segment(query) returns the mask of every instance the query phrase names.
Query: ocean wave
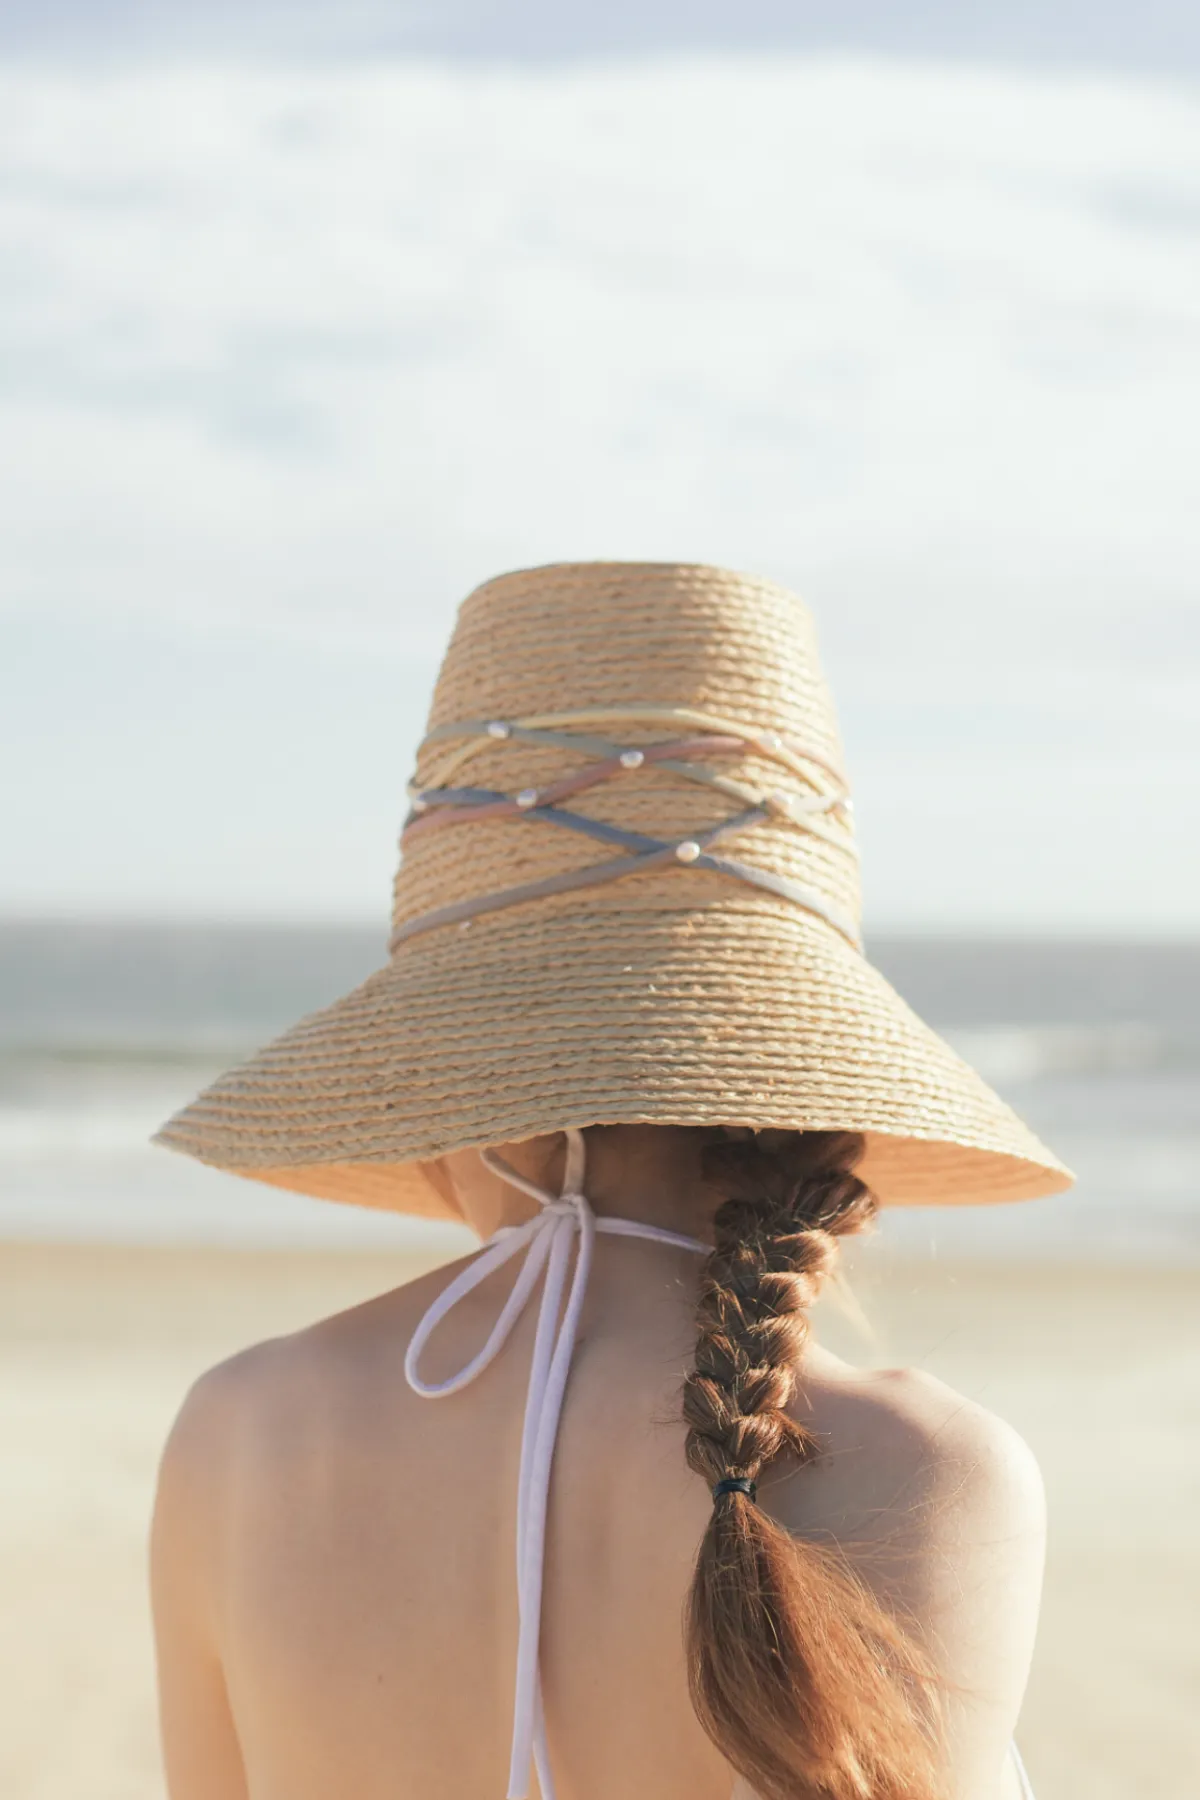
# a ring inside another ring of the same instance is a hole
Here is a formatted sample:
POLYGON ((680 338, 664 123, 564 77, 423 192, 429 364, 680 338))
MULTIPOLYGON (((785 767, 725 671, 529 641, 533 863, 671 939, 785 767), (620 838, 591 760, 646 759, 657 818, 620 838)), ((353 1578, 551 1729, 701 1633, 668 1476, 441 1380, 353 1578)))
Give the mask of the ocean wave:
POLYGON ((943 1034, 956 1051, 987 1079, 1000 1085, 1062 1075, 1125 1075, 1172 1071, 1200 1067, 1200 1046, 1140 1023, 1104 1025, 1030 1025, 947 1029, 943 1034))
POLYGON ((0 1108, 0 1165, 30 1162, 90 1162, 145 1150, 151 1137, 166 1115, 165 1108, 148 1105, 135 1108, 0 1108))
MULTIPOLYGON (((987 1079, 1001 1085, 1052 1076, 1148 1074, 1200 1068, 1200 1037, 1191 1040, 1146 1023, 1080 1024, 1051 1023, 941 1027, 941 1032, 954 1049, 987 1079)), ((0 1094, 34 1083, 40 1088, 84 1089, 91 1079, 98 1085, 178 1091, 181 1098, 254 1053, 255 1043, 199 1032, 170 1040, 141 1041, 133 1038, 45 1041, 9 1046, 0 1051, 0 1094)))
POLYGON ((74 1036, 46 1037, 0 1045, 0 1079, 4 1070, 38 1067, 146 1071, 162 1069, 228 1067, 249 1057, 258 1046, 258 1040, 234 1038, 223 1032, 184 1031, 168 1039, 116 1034, 110 1037, 74 1036))

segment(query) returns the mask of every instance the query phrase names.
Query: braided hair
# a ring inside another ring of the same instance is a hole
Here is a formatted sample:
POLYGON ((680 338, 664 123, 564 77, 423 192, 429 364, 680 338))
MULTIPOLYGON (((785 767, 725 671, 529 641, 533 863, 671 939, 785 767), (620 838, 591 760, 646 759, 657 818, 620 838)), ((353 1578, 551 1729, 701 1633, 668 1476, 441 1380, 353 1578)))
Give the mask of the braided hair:
POLYGON ((697 1312, 698 1342, 683 1394, 687 1463, 716 1490, 713 1510, 697 1559, 685 1624, 693 1706, 710 1738, 762 1800, 935 1800, 939 1787, 936 1769, 936 1694, 928 1661, 834 1549, 792 1536, 754 1502, 755 1485, 764 1469, 784 1453, 802 1465, 820 1454, 817 1436, 793 1412, 799 1367, 809 1329, 808 1310, 837 1262, 840 1237, 866 1229, 878 1208, 875 1199, 853 1172, 863 1148, 861 1137, 842 1132, 716 1134, 703 1148, 703 1175, 725 1198, 714 1218, 715 1246, 702 1270, 697 1312))

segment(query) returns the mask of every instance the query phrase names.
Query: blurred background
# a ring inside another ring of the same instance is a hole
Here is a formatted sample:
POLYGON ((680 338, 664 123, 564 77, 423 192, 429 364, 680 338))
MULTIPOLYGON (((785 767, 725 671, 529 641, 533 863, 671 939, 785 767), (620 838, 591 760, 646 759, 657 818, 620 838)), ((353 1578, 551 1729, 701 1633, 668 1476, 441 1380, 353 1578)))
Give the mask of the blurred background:
POLYGON ((637 0, 552 8, 542 0, 446 0, 435 10, 379 0, 5 0, 0 15, 0 1537, 0 1679, 15 1705, 0 1747, 0 1789, 23 1800, 161 1800, 141 1553, 157 1448, 190 1378, 238 1345, 352 1302, 462 1248, 455 1233, 258 1189, 147 1148, 148 1132, 219 1069, 381 963, 403 786, 455 604, 480 579, 525 563, 598 557, 722 562, 782 580, 813 605, 842 716, 864 850, 869 949, 885 972, 1080 1173, 1073 1195, 1007 1209, 891 1215, 855 1270, 875 1336, 829 1318, 830 1337, 858 1359, 921 1363, 1014 1420, 1043 1460, 1052 1519, 1045 1624, 1020 1734, 1041 1800, 1185 1797, 1199 1780, 1200 1589, 1200 847, 1200 13, 1169 1, 980 5, 637 0))

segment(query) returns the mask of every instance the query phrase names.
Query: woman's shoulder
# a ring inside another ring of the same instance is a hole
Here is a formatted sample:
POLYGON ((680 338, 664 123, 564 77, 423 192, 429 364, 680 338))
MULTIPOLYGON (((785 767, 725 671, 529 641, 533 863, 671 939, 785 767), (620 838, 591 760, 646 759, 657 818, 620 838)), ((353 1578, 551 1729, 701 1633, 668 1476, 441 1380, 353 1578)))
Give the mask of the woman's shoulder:
POLYGON ((1023 1539, 1040 1536, 1044 1521, 1044 1493, 1035 1453, 1010 1422, 925 1371, 911 1368, 859 1369, 818 1350, 806 1366, 795 1403, 796 1415, 816 1434, 822 1453, 804 1472, 805 1481, 788 1484, 796 1493, 798 1511, 836 1513, 852 1536, 878 1530, 882 1510, 888 1530, 902 1526, 913 1539, 944 1543, 974 1529, 984 1535, 1000 1520, 1023 1539))
POLYGON ((817 1434, 822 1453, 763 1493, 772 1511, 790 1530, 835 1548, 884 1605, 913 1628, 953 1701, 947 1712, 948 1754, 957 1792, 991 1796, 1016 1791, 1016 1776, 1005 1760, 1027 1682, 1040 1604, 1045 1540, 1045 1509, 1041 1475, 1033 1452, 1011 1423, 920 1369, 858 1370, 818 1352, 805 1371, 796 1414, 817 1434))
POLYGON ((240 1472, 286 1459, 290 1461, 323 1451, 331 1433, 347 1431, 383 1391, 392 1397, 407 1393, 402 1374, 403 1346, 416 1323, 458 1265, 440 1267, 409 1282, 287 1334, 260 1341, 238 1351, 199 1375, 185 1393, 164 1450, 164 1467, 181 1466, 209 1486, 234 1465, 240 1472))

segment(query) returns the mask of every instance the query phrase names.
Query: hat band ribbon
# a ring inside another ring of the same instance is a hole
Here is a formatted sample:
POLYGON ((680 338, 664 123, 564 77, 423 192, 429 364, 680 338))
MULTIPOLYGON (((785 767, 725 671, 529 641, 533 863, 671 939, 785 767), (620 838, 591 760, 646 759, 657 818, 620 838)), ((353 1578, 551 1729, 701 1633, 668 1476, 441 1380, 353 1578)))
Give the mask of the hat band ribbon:
POLYGON ((506 1343, 544 1273, 522 1431, 517 1494, 517 1584, 519 1620, 512 1748, 507 1793, 510 1800, 525 1800, 532 1761, 544 1800, 556 1800, 544 1725, 539 1663, 539 1645, 549 1485, 563 1399, 589 1276, 596 1232, 640 1238, 707 1255, 712 1246, 638 1221, 595 1214, 582 1190, 586 1150, 582 1131, 569 1128, 562 1190, 557 1196, 524 1178, 488 1149, 480 1152, 485 1164, 509 1183, 537 1200, 541 1210, 525 1225, 500 1229, 482 1248, 478 1257, 443 1290, 417 1324, 405 1356, 405 1374, 411 1388, 423 1398, 439 1399, 461 1391, 489 1366, 506 1343), (522 1251, 524 1259, 512 1289, 483 1348, 455 1374, 436 1384, 424 1381, 418 1364, 432 1333, 461 1300, 522 1251), (574 1268, 568 1279, 572 1247, 577 1244, 574 1268))
POLYGON ((457 748, 448 752, 430 782, 442 786, 469 759, 494 740, 512 739, 517 742, 558 743, 564 748, 589 750, 600 757, 615 754, 617 748, 608 739, 588 737, 572 727, 629 722, 641 726, 664 724, 737 739, 744 748, 780 763, 802 778, 811 781, 813 766, 845 788, 845 777, 826 752, 772 729, 758 727, 692 708, 680 706, 630 705, 524 717, 520 720, 484 719, 442 723, 429 732, 419 747, 418 758, 430 747, 457 740, 457 748))
POLYGON ((652 869, 682 866, 732 877, 791 902, 824 919, 856 949, 861 949, 861 940, 853 920, 824 897, 784 877, 729 858, 707 854, 707 847, 721 838, 772 817, 765 807, 752 807, 722 823, 681 842, 662 841, 552 806, 519 813, 520 817, 545 820, 625 848, 634 854, 548 876, 536 881, 480 894, 421 914, 396 929, 390 940, 390 949, 418 935, 445 926, 465 923, 477 916, 564 893, 600 886, 652 869))
POLYGON ((857 950, 862 945, 855 919, 820 893, 773 872, 709 852, 720 838, 774 819, 813 833, 848 855, 858 854, 848 824, 850 804, 840 771, 820 753, 780 735, 684 708, 629 707, 601 712, 548 715, 529 720, 468 721, 438 726, 421 749, 452 739, 459 742, 424 784, 411 783, 412 810, 402 830, 402 844, 439 830, 483 819, 524 818, 554 824, 620 847, 629 854, 581 869, 562 871, 535 881, 466 898, 409 919, 392 933, 389 949, 433 929, 464 924, 486 913, 616 881, 628 875, 681 864, 732 878, 784 899, 825 920, 857 950), (716 788, 741 802, 740 812, 706 831, 672 842, 595 820, 555 803, 648 764, 716 788), (450 777, 487 744, 509 739, 588 754, 595 760, 539 789, 526 789, 514 797, 492 789, 448 785, 450 777), (814 791, 799 794, 774 791, 764 796, 691 760, 693 756, 749 753, 784 763, 814 791), (561 727, 619 721, 682 723, 692 728, 693 736, 625 749, 610 740, 561 727), (837 785, 831 792, 822 784, 831 777, 837 785))
POLYGON ((826 815, 840 813, 844 821, 852 809, 848 795, 839 790, 798 795, 776 790, 762 796, 741 783, 690 760, 694 755, 745 755, 747 745, 744 737, 713 735, 623 749, 597 740, 569 737, 566 733, 512 730, 523 740, 603 752, 602 758, 536 789, 527 789, 515 798, 489 790, 410 784, 412 810, 402 829, 403 844, 448 825, 466 822, 466 815, 449 810, 471 799, 480 805, 472 818, 512 816, 535 806, 546 806, 601 785, 630 771, 648 765, 718 790, 745 806, 763 806, 780 819, 800 825, 846 855, 857 858, 857 846, 845 828, 835 828, 826 822, 826 815))

